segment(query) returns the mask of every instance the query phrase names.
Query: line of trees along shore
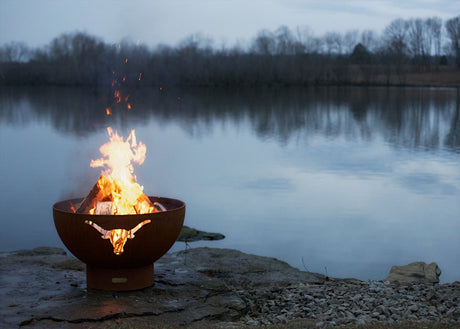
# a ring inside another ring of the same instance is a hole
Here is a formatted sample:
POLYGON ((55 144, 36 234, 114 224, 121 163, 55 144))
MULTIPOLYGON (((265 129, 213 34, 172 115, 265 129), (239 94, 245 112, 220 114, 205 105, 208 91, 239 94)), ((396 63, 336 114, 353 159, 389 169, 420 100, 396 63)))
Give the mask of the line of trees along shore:
POLYGON ((284 25, 274 31, 262 30, 253 39, 249 47, 213 48, 213 41, 209 38, 198 35, 189 36, 176 46, 159 45, 151 49, 145 45, 124 41, 119 44, 108 44, 99 38, 80 32, 62 34, 54 39, 45 47, 33 49, 22 43, 13 42, 0 47, 0 84, 17 85, 38 85, 42 84, 65 85, 87 85, 99 90, 110 88, 112 81, 130 86, 160 86, 179 85, 228 86, 251 85, 326 85, 330 84, 397 85, 412 84, 411 77, 415 74, 436 74, 437 79, 442 79, 443 74, 459 74, 460 64, 460 15, 443 22, 437 17, 428 18, 398 19, 391 22, 380 35, 371 30, 339 32, 329 32, 320 37, 315 36, 309 28, 298 28, 293 31, 284 25))

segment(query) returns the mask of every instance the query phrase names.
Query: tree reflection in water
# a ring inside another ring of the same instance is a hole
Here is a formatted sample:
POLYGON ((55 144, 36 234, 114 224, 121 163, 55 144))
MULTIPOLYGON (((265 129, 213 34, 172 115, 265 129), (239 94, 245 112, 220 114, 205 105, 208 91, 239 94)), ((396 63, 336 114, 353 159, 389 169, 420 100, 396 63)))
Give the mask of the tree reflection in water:
POLYGON ((248 120, 254 132, 262 139, 269 138, 277 140, 283 144, 293 138, 308 138, 317 133, 328 138, 343 137, 349 139, 369 140, 381 136, 387 143, 396 147, 435 149, 443 147, 458 153, 460 146, 460 93, 454 89, 362 87, 259 88, 229 89, 208 88, 188 89, 145 88, 133 91, 130 97, 132 110, 127 110, 121 105, 113 107, 111 116, 106 115, 105 108, 112 103, 111 94, 95 94, 91 90, 82 88, 38 87, 34 88, 5 88, 0 91, 0 121, 11 125, 23 125, 35 121, 49 121, 58 132, 83 136, 98 132, 115 122, 127 127, 153 120, 166 123, 177 123, 190 134, 203 135, 216 122, 239 124, 248 120))

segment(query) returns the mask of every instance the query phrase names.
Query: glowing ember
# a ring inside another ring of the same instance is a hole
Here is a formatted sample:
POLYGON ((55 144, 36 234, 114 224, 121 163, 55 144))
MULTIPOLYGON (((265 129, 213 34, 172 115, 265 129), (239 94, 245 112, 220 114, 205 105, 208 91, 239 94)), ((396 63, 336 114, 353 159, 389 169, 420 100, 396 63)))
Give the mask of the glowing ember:
POLYGON ((104 157, 90 162, 91 167, 101 167, 105 168, 97 182, 97 194, 89 212, 91 214, 111 214, 115 215, 151 213, 157 211, 148 198, 143 192, 143 187, 136 182, 136 178, 133 174, 133 169, 132 162, 141 164, 145 161, 146 147, 142 142, 137 143, 134 129, 132 130, 126 141, 109 127, 108 130, 110 141, 100 147, 100 151, 104 157))
POLYGON ((120 90, 115 90, 114 93, 114 98, 116 103, 120 103, 121 101, 120 90))

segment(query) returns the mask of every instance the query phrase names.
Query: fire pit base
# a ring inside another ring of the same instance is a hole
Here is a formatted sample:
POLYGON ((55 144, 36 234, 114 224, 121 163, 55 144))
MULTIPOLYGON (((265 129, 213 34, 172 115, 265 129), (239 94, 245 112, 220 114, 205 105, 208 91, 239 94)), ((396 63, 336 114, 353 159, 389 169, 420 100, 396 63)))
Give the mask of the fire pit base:
POLYGON ((89 288, 101 290, 122 291, 142 289, 153 285, 154 281, 154 265, 151 264, 146 266, 133 268, 121 268, 117 269, 113 268, 105 268, 88 265, 86 270, 87 278, 87 287, 89 288))
POLYGON ((87 265, 87 288, 116 291, 141 289, 152 285, 154 281, 154 262, 163 256, 173 245, 180 233, 183 224, 185 213, 185 203, 176 199, 149 196, 152 204, 159 203, 166 209, 154 213, 119 215, 101 215, 83 214, 74 212, 74 206, 82 202, 83 198, 60 201, 53 205, 53 216, 56 229, 62 241, 71 253, 87 265), (117 246, 123 243, 125 250, 119 253, 114 252, 113 240, 117 246), (119 241, 123 234, 128 241, 119 241))

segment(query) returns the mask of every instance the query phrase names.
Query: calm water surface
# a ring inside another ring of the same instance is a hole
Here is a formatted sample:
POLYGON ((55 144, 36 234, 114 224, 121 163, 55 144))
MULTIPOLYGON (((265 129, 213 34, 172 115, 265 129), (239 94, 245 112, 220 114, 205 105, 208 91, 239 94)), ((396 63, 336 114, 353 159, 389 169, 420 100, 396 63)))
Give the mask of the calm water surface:
MULTIPOLYGON (((105 116, 105 108, 111 101, 87 90, 62 88, 0 89, 0 252, 46 245, 63 247, 54 228, 51 207, 59 200, 86 195, 99 176, 99 169, 89 168, 90 160, 100 157, 98 147, 108 140, 106 127, 112 126, 125 136, 134 128, 138 138, 148 146, 145 164, 135 168, 138 180, 144 186, 147 194, 179 198, 187 203, 186 225, 203 230, 225 233, 226 240, 194 243, 191 245, 235 248, 245 252, 276 257, 299 268, 339 277, 354 277, 366 280, 385 278, 392 265, 416 261, 437 262, 443 271, 442 282, 460 280, 460 96, 456 89, 391 88, 335 88, 240 90, 142 90, 131 94, 132 111, 115 106, 112 116, 105 116)), ((184 249, 184 243, 176 243, 172 250, 184 249)))

